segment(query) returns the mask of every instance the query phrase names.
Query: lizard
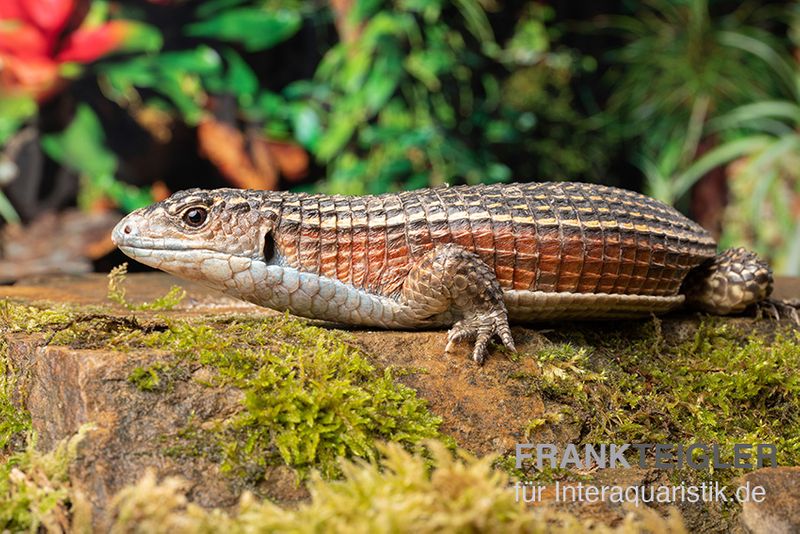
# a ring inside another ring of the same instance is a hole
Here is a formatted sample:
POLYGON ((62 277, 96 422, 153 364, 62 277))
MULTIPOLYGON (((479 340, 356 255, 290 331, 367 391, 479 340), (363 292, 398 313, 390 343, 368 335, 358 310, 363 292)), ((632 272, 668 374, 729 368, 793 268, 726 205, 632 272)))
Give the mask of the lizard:
POLYGON ((771 268, 754 253, 738 247, 718 254, 716 242, 707 231, 670 206, 639 193, 603 185, 567 182, 531 183, 443 187, 369 196, 351 196, 231 189, 179 191, 162 201, 129 213, 113 230, 112 240, 127 255, 144 264, 202 284, 242 300, 300 316, 337 323, 394 329, 450 327, 445 353, 464 340, 474 340, 472 359, 482 364, 494 335, 511 351, 516 351, 509 323, 561 319, 614 319, 663 313, 682 306, 722 315, 739 312, 770 297, 773 283, 771 268))

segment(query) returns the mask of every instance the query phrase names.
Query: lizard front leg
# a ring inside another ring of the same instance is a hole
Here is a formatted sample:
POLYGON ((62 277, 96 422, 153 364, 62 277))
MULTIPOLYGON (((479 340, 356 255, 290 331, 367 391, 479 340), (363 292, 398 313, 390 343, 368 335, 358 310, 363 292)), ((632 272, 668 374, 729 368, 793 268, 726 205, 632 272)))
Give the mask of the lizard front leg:
POLYGON ((481 364, 486 357, 488 341, 496 334, 510 351, 515 349, 508 322, 507 310, 503 301, 503 293, 494 273, 477 255, 455 244, 447 244, 438 247, 426 254, 410 271, 403 284, 400 295, 401 302, 416 319, 422 322, 454 322, 448 336, 446 351, 450 351, 457 342, 466 339, 476 339, 471 358, 481 364))

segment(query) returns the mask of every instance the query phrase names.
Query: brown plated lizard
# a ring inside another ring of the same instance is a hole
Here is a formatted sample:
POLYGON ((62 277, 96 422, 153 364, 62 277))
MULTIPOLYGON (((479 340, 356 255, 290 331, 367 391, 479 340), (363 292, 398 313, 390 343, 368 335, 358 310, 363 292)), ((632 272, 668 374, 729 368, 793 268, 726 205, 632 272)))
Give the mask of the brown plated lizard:
POLYGON ((772 272, 754 253, 735 248, 718 255, 715 242, 705 230, 667 205, 637 193, 599 185, 575 183, 532 183, 449 187, 363 197, 226 189, 181 191, 163 201, 129 214, 114 228, 113 240, 125 254, 143 263, 220 290, 229 295, 267 307, 314 319, 387 328, 451 327, 446 351, 461 339, 474 339, 473 360, 483 362, 490 339, 497 334, 507 348, 515 349, 508 322, 570 318, 619 318, 661 313, 683 305, 719 314, 735 313, 771 295, 772 272))

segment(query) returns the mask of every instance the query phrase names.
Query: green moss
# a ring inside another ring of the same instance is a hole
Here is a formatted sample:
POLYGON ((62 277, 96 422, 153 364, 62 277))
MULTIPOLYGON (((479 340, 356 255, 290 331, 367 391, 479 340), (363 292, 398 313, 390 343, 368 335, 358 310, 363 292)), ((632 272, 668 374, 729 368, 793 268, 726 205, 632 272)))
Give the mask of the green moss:
MULTIPOLYGON (((72 498, 68 481, 68 467, 76 456, 77 446, 91 427, 85 425, 74 438, 60 442, 51 452, 44 454, 36 450, 35 438, 29 436, 27 448, 23 451, 12 455, 0 466, 0 532, 36 532, 40 531, 55 532, 62 532, 76 526, 74 520, 88 511, 81 509, 86 504, 72 498)), ((74 531, 82 531, 79 527, 74 531)))
POLYGON ((137 303, 132 303, 127 300, 127 294, 123 284, 127 275, 127 263, 123 263, 110 271, 108 275, 108 283, 107 298, 111 301, 116 303, 131 311, 166 311, 174 309, 186 296, 185 290, 179 286, 172 286, 168 293, 155 299, 151 302, 137 303))
POLYGON ((564 418, 564 412, 548 412, 541 417, 532 419, 525 428, 525 440, 530 441, 533 435, 540 429, 547 426, 557 425, 557 424, 561 423, 564 418))
POLYGON ((559 343, 546 344, 533 355, 538 372, 532 373, 528 372, 514 373, 513 378, 521 379, 527 381, 531 389, 551 400, 561 400, 568 403, 588 401, 588 394, 591 382, 603 382, 606 378, 604 370, 593 371, 589 366, 590 358, 594 350, 592 346, 578 346, 573 343, 559 343))
POLYGON ((54 329, 62 328, 72 320, 75 314, 60 305, 47 309, 24 305, 3 298, 0 302, 0 453, 9 453, 24 445, 26 433, 30 431, 31 425, 30 414, 14 402, 15 392, 19 387, 21 377, 13 369, 8 356, 8 344, 7 335, 13 333, 29 333, 44 332, 54 329))
POLYGON ((314 475, 309 483, 310 501, 295 508, 284 508, 271 503, 258 501, 248 494, 243 496, 235 513, 231 514, 218 510, 208 511, 188 502, 185 485, 178 479, 168 478, 159 483, 152 471, 148 473, 135 485, 125 488, 114 499, 110 516, 116 518, 111 531, 126 532, 134 529, 145 532, 279 532, 302 533, 329 532, 413 532, 420 533, 449 532, 592 533, 596 534, 645 532, 676 533, 685 532, 680 516, 674 509, 666 519, 647 507, 632 508, 625 518, 612 528, 595 520, 583 521, 568 513, 554 511, 548 507, 528 507, 516 500, 515 491, 506 475, 492 468, 492 457, 477 459, 462 451, 455 459, 444 444, 433 442, 428 444, 430 454, 411 454, 397 444, 381 446, 381 462, 341 462, 343 480, 329 481, 314 475))
POLYGON ((249 464, 266 465, 281 461, 303 472, 312 467, 321 470, 327 477, 338 474, 337 457, 375 458, 375 440, 388 440, 411 446, 426 438, 438 436, 439 418, 432 415, 413 390, 395 382, 390 371, 380 372, 371 365, 366 356, 343 334, 307 325, 296 320, 283 317, 258 321, 234 321, 209 325, 175 324, 165 331, 143 335, 140 341, 144 345, 169 351, 178 356, 208 366, 217 372, 217 385, 233 386, 244 391, 243 409, 231 418, 221 421, 215 433, 222 446, 225 468, 241 472, 251 471, 249 464))
POLYGON ((177 458, 185 457, 196 458, 203 457, 220 464, 223 460, 221 441, 200 426, 202 422, 197 419, 196 414, 191 414, 185 426, 178 430, 175 436, 162 436, 160 441, 164 444, 162 450, 165 455, 177 458))
MULTIPOLYGON (((737 443, 769 443, 777 446, 779 465, 800 465, 800 376, 796 371, 800 365, 800 334, 793 330, 785 330, 769 336, 739 330, 730 323, 715 318, 701 320, 694 333, 680 334, 681 340, 674 340, 679 331, 664 335, 661 322, 655 319, 638 327, 615 326, 606 328, 586 327, 567 328, 551 334, 552 344, 536 354, 538 372, 516 376, 547 397, 571 408, 577 423, 587 430, 582 439, 583 443, 703 443, 724 445, 722 461, 732 461, 732 444, 737 443)), ((741 470, 729 469, 715 472, 674 472, 680 476, 711 477, 724 480, 741 474, 741 470)), ((536 430, 555 422, 536 422, 536 430)))
POLYGON ((70 313, 47 311, 5 302, 3 307, 17 331, 51 331, 47 341, 76 348, 106 348, 128 351, 151 349, 169 352, 168 359, 132 369, 127 380, 140 390, 157 393, 170 390, 175 381, 189 379, 185 364, 205 366, 209 371, 206 387, 233 387, 244 391, 241 409, 230 418, 204 422, 202 431, 182 432, 165 448, 172 454, 201 450, 219 458, 228 471, 248 475, 271 464, 285 463, 303 473, 314 467, 329 477, 338 475, 338 457, 376 458, 376 441, 389 440, 411 447, 426 438, 439 437, 440 419, 432 415, 415 391, 395 381, 391 370, 379 371, 345 333, 310 326, 287 316, 258 319, 225 318, 202 322, 151 320, 145 323, 134 317, 122 318, 100 313, 70 313), (206 443, 191 444, 195 439, 206 443))
POLYGON ((142 391, 151 391, 155 390, 160 386, 161 382, 158 371, 161 369, 161 364, 154 364, 146 367, 137 367, 128 375, 128 382, 132 384, 142 391))
POLYGON ((577 346, 572 343, 557 343, 549 344, 538 351, 535 355, 538 362, 562 362, 585 363, 593 350, 591 347, 581 346, 577 346))
POLYGON ((18 407, 12 399, 17 379, 12 371, 10 362, 8 358, 8 342, 0 336, 0 453, 13 448, 22 441, 23 435, 31 429, 31 415, 25 410, 18 407))
MULTIPOLYGON (((10 453, 26 443, 25 435, 31 430, 31 421, 30 414, 13 401, 15 389, 18 396, 24 398, 24 391, 19 391, 22 377, 12 367, 8 357, 8 335, 16 333, 31 334, 48 334, 45 341, 51 342, 53 336, 60 332, 69 332, 83 322, 91 322, 91 318, 99 317, 85 309, 81 312, 62 305, 53 305, 46 308, 17 303, 9 299, 1 299, 0 304, 0 452, 10 453)), ((113 320, 108 316, 100 316, 107 320, 113 320)), ((106 334, 96 334, 98 339, 106 334)), ((85 329, 90 332, 90 328, 85 329)))
MULTIPOLYGON (((700 326, 693 337, 673 348, 651 352, 646 360, 641 346, 619 354, 619 367, 613 371, 616 386, 601 388, 612 396, 611 413, 607 410, 602 422, 609 423, 612 416, 617 420, 614 431, 645 442, 668 439, 691 440, 710 443, 775 443, 780 449, 779 462, 791 465, 800 464, 800 396, 800 377, 795 373, 800 363, 800 340, 796 331, 780 332, 769 342, 760 336, 746 334, 729 325, 721 325, 707 319, 700 326)), ((593 427, 593 433, 614 428, 605 424, 593 427)))
POLYGON ((32 333, 50 330, 68 325, 77 315, 75 312, 64 306, 55 306, 44 308, 20 304, 4 298, 0 302, 0 334, 19 332, 32 333))
MULTIPOLYGON (((7 331, 50 332, 49 341, 77 347, 101 347, 129 351, 165 351, 165 361, 132 370, 131 379, 135 386, 155 392, 167 391, 176 380, 187 380, 190 373, 172 374, 176 370, 205 366, 203 386, 237 388, 244 393, 240 409, 232 416, 209 421, 193 421, 163 444, 167 453, 179 456, 201 455, 219 462, 236 475, 257 478, 268 465, 285 463, 304 473, 316 468, 328 478, 340 475, 337 457, 376 459, 379 455, 376 441, 398 441, 410 449, 427 437, 438 436, 439 422, 411 390, 397 383, 392 371, 378 371, 347 334, 311 326, 288 317, 244 318, 208 318, 185 320, 120 318, 104 314, 43 310, 0 301, 0 322, 7 331)), ((676 331, 676 322, 653 321, 596 325, 564 325, 546 334, 550 341, 537 350, 514 377, 530 392, 544 395, 548 415, 531 421, 526 431, 532 440, 542 431, 574 425, 582 429, 583 443, 772 443, 778 447, 780 465, 800 465, 800 382, 795 370, 800 366, 800 345, 797 331, 782 331, 775 335, 740 331, 730 322, 707 318, 698 324, 688 320, 676 331)), ((741 469, 702 473, 673 473, 688 481, 694 476, 723 478, 741 475, 741 469)), ((537 480, 572 477, 576 474, 557 470, 533 476, 537 480)), ((530 480, 531 474, 514 473, 530 480)))
POLYGON ((147 366, 134 368, 128 376, 128 382, 132 384, 141 391, 154 392, 158 392, 171 391, 175 381, 176 380, 186 379, 188 375, 181 367, 173 363, 167 362, 156 362, 147 366))

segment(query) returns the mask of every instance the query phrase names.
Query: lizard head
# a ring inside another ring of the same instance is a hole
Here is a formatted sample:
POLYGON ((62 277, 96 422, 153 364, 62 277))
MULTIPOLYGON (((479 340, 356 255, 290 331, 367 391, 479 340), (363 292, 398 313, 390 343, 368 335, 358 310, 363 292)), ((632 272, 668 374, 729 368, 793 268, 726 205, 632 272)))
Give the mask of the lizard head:
POLYGON ((250 268, 251 262, 264 260, 265 248, 270 246, 272 228, 278 210, 270 208, 269 193, 231 189, 206 190, 192 189, 178 192, 163 201, 134 211, 121 220, 112 232, 112 240, 128 256, 142 263, 184 278, 200 281, 205 285, 223 290, 228 286, 235 275, 250 268))

